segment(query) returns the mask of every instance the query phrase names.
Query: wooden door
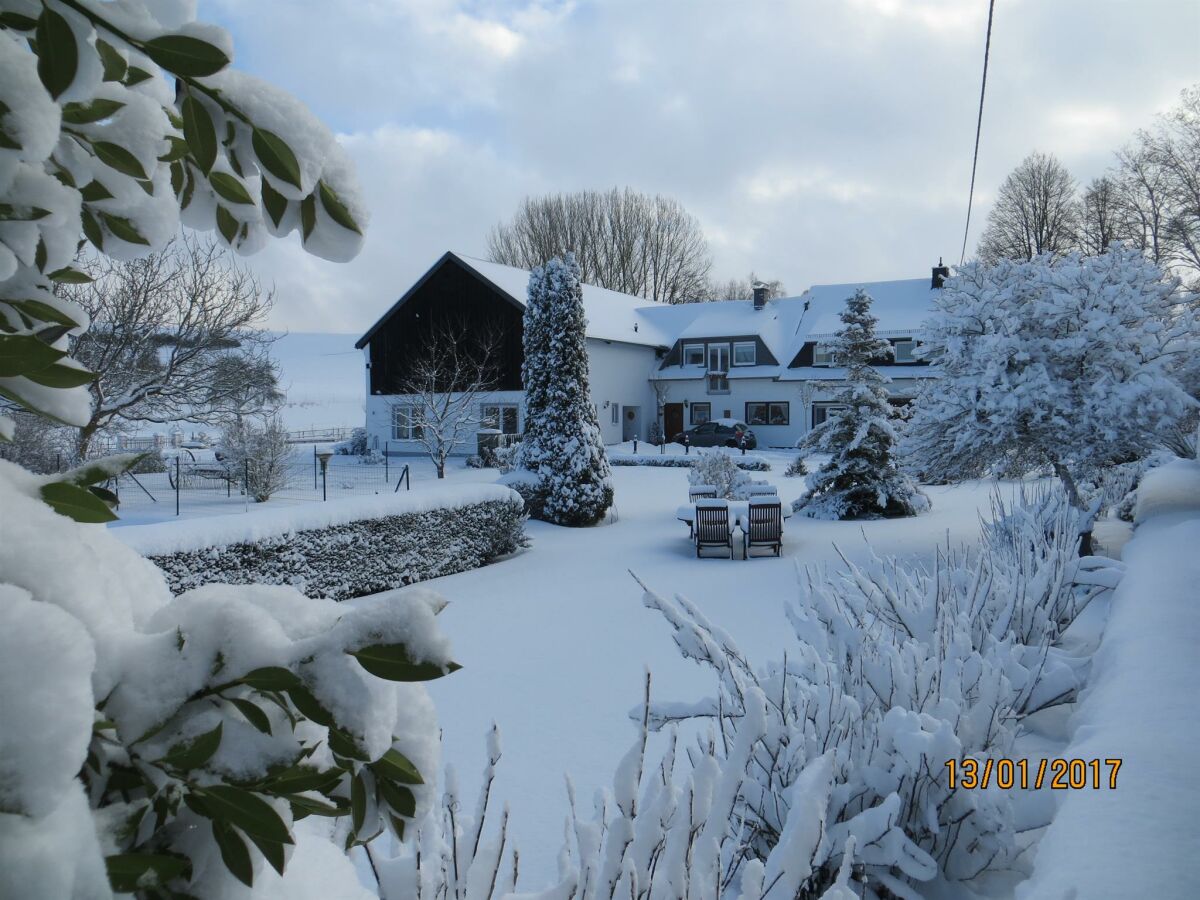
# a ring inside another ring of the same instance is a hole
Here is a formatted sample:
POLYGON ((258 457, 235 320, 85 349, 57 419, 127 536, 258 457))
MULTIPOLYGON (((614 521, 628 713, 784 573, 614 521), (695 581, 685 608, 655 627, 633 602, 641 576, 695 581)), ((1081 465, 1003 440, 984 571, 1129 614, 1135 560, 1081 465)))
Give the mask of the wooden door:
POLYGON ((664 431, 666 440, 671 441, 684 430, 683 406, 682 403, 668 403, 664 405, 664 431))

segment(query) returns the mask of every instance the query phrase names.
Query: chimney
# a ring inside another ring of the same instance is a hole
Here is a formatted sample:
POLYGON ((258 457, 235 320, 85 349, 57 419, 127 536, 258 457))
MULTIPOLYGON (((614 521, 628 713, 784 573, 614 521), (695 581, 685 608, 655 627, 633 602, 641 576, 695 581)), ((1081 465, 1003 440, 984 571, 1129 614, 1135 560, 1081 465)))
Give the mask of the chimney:
POLYGON ((937 289, 942 287, 945 279, 949 277, 950 273, 949 267, 944 265, 941 257, 939 257, 939 261, 937 266, 933 267, 932 272, 932 278, 931 289, 937 289))
POLYGON ((756 310, 760 310, 764 308, 767 300, 768 286, 761 281, 757 281, 752 285, 753 295, 753 305, 756 310))

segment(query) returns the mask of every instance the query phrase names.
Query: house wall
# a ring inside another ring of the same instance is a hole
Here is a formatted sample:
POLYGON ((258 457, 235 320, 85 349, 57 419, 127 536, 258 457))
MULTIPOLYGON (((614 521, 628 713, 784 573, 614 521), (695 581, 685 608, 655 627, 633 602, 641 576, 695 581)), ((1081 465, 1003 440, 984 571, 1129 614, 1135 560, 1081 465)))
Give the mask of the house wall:
POLYGON ((622 442, 624 429, 623 422, 627 410, 636 407, 640 413, 636 422, 638 439, 644 440, 648 437, 649 427, 657 415, 655 396, 649 380, 659 363, 654 348, 590 338, 587 342, 589 358, 589 385, 604 444, 622 442), (619 407, 617 423, 612 421, 614 404, 619 407))
MULTIPOLYGON (((397 440, 392 437, 392 410, 394 406, 411 403, 413 398, 409 395, 373 395, 367 397, 366 410, 366 426, 368 437, 368 446, 382 453, 385 449, 394 456, 425 456, 426 452, 423 446, 416 440, 397 440)), ((507 391, 495 391, 479 397, 476 403, 480 406, 498 403, 516 403, 519 408, 519 430, 524 430, 525 418, 525 391, 511 390, 507 391)), ((453 456, 464 457, 476 453, 476 439, 473 428, 469 438, 454 450, 453 456)))

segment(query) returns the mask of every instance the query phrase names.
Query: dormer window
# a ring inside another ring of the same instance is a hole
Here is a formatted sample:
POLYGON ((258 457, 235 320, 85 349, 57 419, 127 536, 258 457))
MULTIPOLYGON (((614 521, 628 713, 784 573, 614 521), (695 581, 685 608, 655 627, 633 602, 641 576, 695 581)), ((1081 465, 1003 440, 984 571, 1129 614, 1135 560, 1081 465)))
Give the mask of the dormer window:
POLYGON ((733 345, 733 366, 752 366, 756 365, 756 344, 752 340, 751 342, 735 342, 733 345))
POLYGON ((705 348, 703 344, 683 344, 683 366, 703 366, 705 359, 705 348))
POLYGON ((828 345, 818 343, 814 349, 813 366, 831 366, 836 365, 836 355, 831 347, 828 345))
POLYGON ((893 344, 894 356, 894 362, 898 364, 911 363, 916 361, 914 353, 916 342, 910 339, 897 341, 893 344))

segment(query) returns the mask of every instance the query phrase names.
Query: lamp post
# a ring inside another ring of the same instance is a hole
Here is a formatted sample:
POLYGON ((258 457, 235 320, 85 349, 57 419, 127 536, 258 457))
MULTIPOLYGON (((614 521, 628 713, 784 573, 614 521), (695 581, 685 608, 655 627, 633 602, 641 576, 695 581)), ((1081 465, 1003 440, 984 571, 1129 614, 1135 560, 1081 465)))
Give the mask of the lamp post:
POLYGON ((331 450, 327 448, 323 448, 315 452, 320 464, 322 488, 322 497, 323 501, 327 500, 327 468, 329 460, 333 454, 331 450))

